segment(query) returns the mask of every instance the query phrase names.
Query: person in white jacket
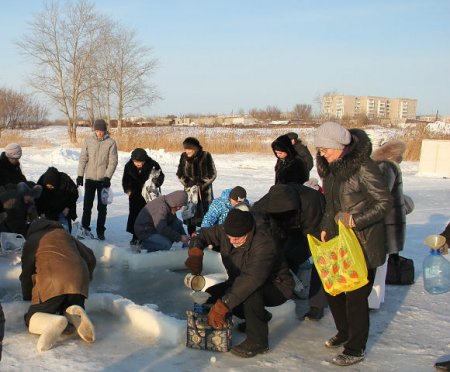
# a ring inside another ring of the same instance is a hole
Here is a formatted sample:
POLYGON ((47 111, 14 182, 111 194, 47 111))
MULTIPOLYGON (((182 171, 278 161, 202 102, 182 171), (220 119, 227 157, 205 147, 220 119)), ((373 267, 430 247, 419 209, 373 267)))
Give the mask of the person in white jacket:
POLYGON ((92 209, 96 192, 97 194, 97 209, 98 213, 96 231, 98 240, 105 240, 105 226, 107 210, 106 204, 102 203, 101 196, 101 192, 103 188, 109 188, 111 185, 111 179, 114 173, 118 163, 118 153, 116 141, 111 138, 107 128, 106 122, 102 119, 97 119, 94 123, 94 135, 87 138, 81 150, 78 168, 77 186, 83 186, 83 177, 85 177, 84 188, 85 186, 82 222, 82 232, 79 238, 94 238, 90 228, 92 209))

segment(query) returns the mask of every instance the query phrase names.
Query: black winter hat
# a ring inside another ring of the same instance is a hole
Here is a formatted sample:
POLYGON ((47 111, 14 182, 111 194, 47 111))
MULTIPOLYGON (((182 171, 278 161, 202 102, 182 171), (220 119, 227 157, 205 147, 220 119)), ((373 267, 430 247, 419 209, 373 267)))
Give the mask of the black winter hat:
POLYGON ((242 187, 241 186, 237 186, 233 188, 230 193, 229 198, 239 202, 244 201, 247 196, 246 190, 242 187))
POLYGON ((288 136, 286 135, 281 135, 283 136, 279 136, 276 140, 272 142, 272 149, 274 152, 277 151, 282 151, 287 153, 292 156, 295 155, 295 149, 292 144, 288 136))
POLYGON ((201 146, 198 140, 199 139, 197 139, 193 137, 188 137, 183 141, 183 145, 184 149, 189 149, 200 150, 201 148, 201 146))
POLYGON ((96 119, 98 120, 95 120, 93 128, 95 129, 93 130, 97 130, 106 132, 107 130, 107 125, 105 121, 106 120, 100 119, 96 119))
POLYGON ((42 183, 44 186, 48 184, 49 184, 53 185, 56 189, 59 185, 60 181, 60 175, 58 171, 55 167, 49 167, 47 171, 43 174, 42 179, 42 183))
POLYGON ((291 185, 283 184, 276 184, 270 188, 268 195, 268 202, 267 213, 272 214, 276 214, 294 210, 298 210, 300 207, 300 202, 298 194, 295 190, 291 185))
POLYGON ((294 132, 288 132, 290 133, 286 133, 286 136, 290 139, 298 140, 298 134, 294 132))
POLYGON ((228 214, 225 220, 224 225, 224 230, 227 235, 234 237, 241 237, 245 235, 252 229, 254 224, 254 220, 252 214, 249 212, 238 209, 232 209, 228 214))
POLYGON ((131 154, 131 158, 132 160, 141 161, 146 161, 148 156, 147 155, 146 151, 142 148, 137 148, 133 150, 131 154))

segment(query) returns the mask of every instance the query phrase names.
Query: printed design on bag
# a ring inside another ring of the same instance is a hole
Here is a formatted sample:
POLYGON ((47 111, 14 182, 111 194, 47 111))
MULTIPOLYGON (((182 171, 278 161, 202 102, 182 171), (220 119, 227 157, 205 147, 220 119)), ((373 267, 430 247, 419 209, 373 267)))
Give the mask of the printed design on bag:
POLYGON ((346 228, 339 221, 339 235, 326 242, 322 242, 308 234, 308 241, 317 271, 323 284, 325 290, 332 295, 350 291, 360 288, 368 282, 367 277, 367 269, 362 249, 356 236, 352 229, 346 228))

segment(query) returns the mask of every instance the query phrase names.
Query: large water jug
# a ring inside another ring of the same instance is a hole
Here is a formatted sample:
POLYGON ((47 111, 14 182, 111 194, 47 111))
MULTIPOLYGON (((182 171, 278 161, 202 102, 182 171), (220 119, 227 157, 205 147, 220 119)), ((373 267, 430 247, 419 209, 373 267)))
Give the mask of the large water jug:
POLYGON ((431 248, 430 253, 423 261, 423 269, 424 287, 426 291, 432 294, 438 294, 450 291, 450 262, 441 255, 440 249, 445 243, 445 238, 439 235, 431 235, 425 240, 425 244, 431 248))

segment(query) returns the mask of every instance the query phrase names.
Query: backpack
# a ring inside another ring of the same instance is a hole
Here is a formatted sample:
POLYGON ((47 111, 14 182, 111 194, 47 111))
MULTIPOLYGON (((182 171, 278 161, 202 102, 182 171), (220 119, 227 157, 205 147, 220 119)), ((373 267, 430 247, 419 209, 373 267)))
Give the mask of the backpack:
POLYGON ((388 259, 386 278, 385 283, 395 285, 409 285, 414 283, 414 264, 413 260, 400 256, 390 255, 388 259))

